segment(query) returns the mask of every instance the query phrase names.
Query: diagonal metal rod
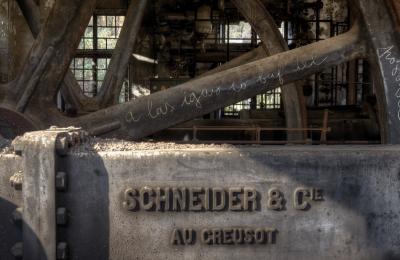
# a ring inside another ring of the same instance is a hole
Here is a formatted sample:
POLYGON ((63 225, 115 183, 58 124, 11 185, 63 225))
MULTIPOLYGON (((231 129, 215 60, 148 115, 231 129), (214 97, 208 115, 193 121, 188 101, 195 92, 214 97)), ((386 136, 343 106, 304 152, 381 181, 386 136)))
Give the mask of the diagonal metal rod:
POLYGON ((351 31, 343 35, 297 49, 276 55, 189 82, 173 88, 123 104, 105 109, 80 118, 72 123, 80 125, 98 135, 113 131, 127 134, 135 139, 142 138, 177 124, 211 112, 221 108, 280 86, 298 80, 322 70, 365 55, 365 44, 360 39, 356 26, 351 31), (260 83, 264 84, 261 88, 260 83))
MULTIPOLYGON (((390 3, 392 1, 372 0, 355 2, 366 24, 364 34, 372 40, 369 43, 370 50, 369 51, 370 55, 369 60, 371 65, 374 78, 374 84, 378 101, 382 143, 391 144, 400 144, 400 49, 400 31, 395 29, 400 27, 400 22, 393 13, 395 6, 390 3)), ((400 4, 396 3, 399 9, 400 4)))
POLYGON ((131 56, 132 56, 137 38, 147 6, 148 0, 132 0, 129 6, 122 30, 113 53, 111 61, 104 79, 103 85, 100 90, 99 97, 100 106, 103 108, 112 105, 117 104, 125 78, 131 56))

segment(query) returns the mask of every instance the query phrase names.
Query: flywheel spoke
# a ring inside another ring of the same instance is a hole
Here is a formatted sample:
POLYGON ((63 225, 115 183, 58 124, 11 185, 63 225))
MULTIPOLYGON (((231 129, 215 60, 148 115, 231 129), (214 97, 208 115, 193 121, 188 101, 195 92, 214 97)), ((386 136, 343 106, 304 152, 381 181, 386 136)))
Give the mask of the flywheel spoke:
POLYGON ((33 98, 35 98, 35 105, 46 104, 47 108, 50 103, 54 104, 54 100, 65 74, 68 69, 87 24, 94 10, 96 4, 96 0, 74 1, 60 0, 55 3, 49 15, 47 22, 40 32, 39 36, 35 41, 26 61, 20 73, 15 82, 16 86, 10 92, 14 99, 18 100, 17 110, 21 112, 24 111, 33 98), (58 15, 61 12, 66 14, 62 16, 58 15))

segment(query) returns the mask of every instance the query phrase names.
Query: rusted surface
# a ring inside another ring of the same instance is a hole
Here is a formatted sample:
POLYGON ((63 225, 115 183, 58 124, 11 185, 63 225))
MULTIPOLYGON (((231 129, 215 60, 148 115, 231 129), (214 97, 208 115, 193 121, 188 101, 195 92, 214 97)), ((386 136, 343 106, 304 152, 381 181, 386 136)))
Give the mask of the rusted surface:
POLYGON ((34 123, 27 118, 22 114, 12 110, 0 107, 0 130, 1 136, 8 139, 12 139, 19 135, 21 135, 26 132, 31 131, 37 130, 39 128, 34 123))
POLYGON ((145 97, 82 117, 77 123, 83 122, 82 126, 86 129, 96 128, 105 122, 117 122, 121 124, 120 128, 114 130, 124 132, 136 139, 144 137, 169 127, 196 117, 209 113, 218 109, 265 92, 269 90, 300 79, 324 69, 358 57, 362 57, 365 51, 363 42, 359 38, 358 31, 356 27, 352 31, 337 37, 266 58, 216 74, 210 75, 152 95, 145 97), (261 83, 263 87, 259 88, 261 83))
MULTIPOLYGON (((237 0, 232 0, 233 4, 236 6, 259 36, 262 41, 262 46, 266 52, 267 55, 274 55, 289 50, 288 46, 279 30, 278 29, 273 18, 269 13, 262 2, 259 0, 251 0, 247 1, 237 0)), ((293 83, 282 86, 282 99, 285 112, 286 127, 291 128, 301 128, 307 126, 307 111, 302 86, 293 83)), ((304 140, 306 133, 299 132, 297 133, 288 133, 288 140, 295 141, 304 140)))
MULTIPOLYGON (((1 107, 18 108, 29 121, 37 122, 41 129, 53 125, 67 126, 71 125, 82 126, 97 134, 117 134, 121 137, 140 138, 179 123, 264 92, 269 89, 275 88, 303 78, 332 66, 369 54, 370 58, 382 58, 382 54, 376 51, 392 46, 391 55, 397 60, 398 36, 393 34, 393 19, 376 20, 376 12, 381 17, 393 17, 393 11, 388 9, 383 0, 357 1, 364 19, 360 24, 365 37, 361 37, 356 29, 350 33, 299 49, 272 56, 271 58, 257 61, 198 79, 165 92, 107 108, 87 116, 76 118, 63 117, 57 110, 54 100, 56 94, 60 88, 77 45, 95 6, 96 1, 88 0, 78 2, 62 0, 56 2, 32 49, 30 56, 17 80, 7 86, 0 87, 5 94, 1 107), (374 49, 364 49, 364 41, 373 39, 374 49), (269 82, 265 89, 255 87, 261 76, 261 82, 269 82), (68 16, 59 17, 63 11, 68 16), (204 101, 199 104, 198 96, 204 101), (151 118, 139 123, 140 119, 151 118)), ((376 67, 378 82, 383 82, 385 87, 379 94, 383 142, 392 143, 400 143, 398 112, 396 108, 398 101, 387 84, 390 80, 389 74, 393 69, 381 59, 380 65, 376 67)), ((257 20, 260 16, 255 14, 248 16, 257 20)), ((398 2, 394 1, 395 9, 398 15, 398 2)), ((18 2, 30 4, 30 0, 18 2)))

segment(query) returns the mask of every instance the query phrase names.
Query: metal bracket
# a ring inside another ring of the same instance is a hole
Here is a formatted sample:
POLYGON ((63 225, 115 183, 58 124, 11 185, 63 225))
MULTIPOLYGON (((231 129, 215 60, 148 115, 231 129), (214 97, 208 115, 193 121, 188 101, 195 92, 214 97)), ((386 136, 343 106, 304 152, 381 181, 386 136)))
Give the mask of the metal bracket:
POLYGON ((66 259, 66 250, 67 246, 65 241, 57 241, 57 217, 60 218, 60 210, 57 210, 56 199, 57 186, 65 184, 65 176, 57 175, 57 162, 59 158, 67 155, 69 150, 72 146, 85 140, 86 134, 78 128, 62 128, 52 127, 51 130, 28 133, 14 141, 14 148, 15 152, 22 155, 23 159, 23 181, 22 185, 23 205, 22 217, 23 221, 23 258, 38 260, 66 259), (63 176, 64 180, 59 179, 63 176), (64 252, 58 252, 59 249, 64 252))

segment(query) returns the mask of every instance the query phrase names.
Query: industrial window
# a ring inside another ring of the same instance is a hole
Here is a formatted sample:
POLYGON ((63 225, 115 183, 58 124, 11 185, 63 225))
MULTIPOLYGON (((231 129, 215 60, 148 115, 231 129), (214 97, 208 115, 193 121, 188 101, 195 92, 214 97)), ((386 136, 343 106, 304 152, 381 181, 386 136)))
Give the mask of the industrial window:
POLYGON ((281 88, 277 88, 269 91, 265 94, 259 95, 256 98, 257 103, 256 104, 257 109, 280 109, 281 107, 281 88))
POLYGON ((122 29, 125 17, 123 16, 114 16, 98 15, 94 15, 90 21, 83 38, 78 48, 78 49, 89 50, 97 49, 100 50, 111 50, 115 48, 118 38, 122 29))
MULTIPOLYGON (((281 90, 282 89, 279 88, 269 91, 264 94, 259 95, 251 99, 248 99, 227 107, 223 111, 223 115, 229 117, 238 117, 241 110, 256 109, 281 109, 281 90)), ((254 36, 251 25, 246 22, 242 21, 237 24, 226 25, 225 30, 225 42, 229 44, 234 43, 251 43, 254 36)), ((284 22, 279 29, 282 34, 284 34, 284 22)), ((257 42, 259 45, 260 40, 257 35, 257 42)))
POLYGON ((247 110, 251 108, 251 99, 247 99, 247 100, 242 101, 233 105, 226 107, 223 112, 223 115, 229 117, 235 117, 239 116, 239 112, 243 110, 247 110))
POLYGON ((75 76, 84 94, 90 97, 95 97, 102 84, 111 58, 75 58, 71 64, 71 69, 75 76))
POLYGON ((236 44, 245 43, 251 43, 252 41, 252 28, 250 24, 246 22, 242 21, 237 24, 229 24, 225 25, 225 43, 232 43, 236 44))
POLYGON ((257 96, 251 99, 247 99, 233 105, 226 107, 223 112, 224 116, 231 117, 238 117, 241 110, 246 110, 254 108, 259 109, 280 109, 282 105, 281 94, 281 88, 276 88, 265 93, 257 96))
POLYGON ((125 17, 123 16, 111 15, 94 15, 91 19, 86 29, 83 37, 78 47, 77 54, 70 66, 84 94, 90 97, 96 96, 101 87, 111 60, 112 52, 115 47, 124 23, 125 17))

